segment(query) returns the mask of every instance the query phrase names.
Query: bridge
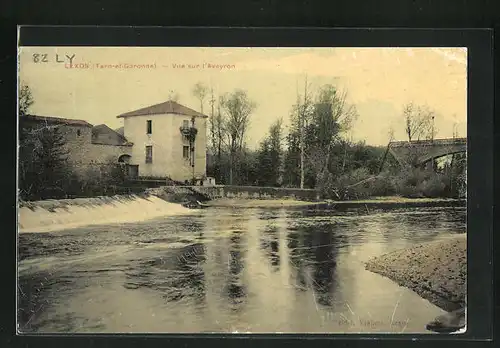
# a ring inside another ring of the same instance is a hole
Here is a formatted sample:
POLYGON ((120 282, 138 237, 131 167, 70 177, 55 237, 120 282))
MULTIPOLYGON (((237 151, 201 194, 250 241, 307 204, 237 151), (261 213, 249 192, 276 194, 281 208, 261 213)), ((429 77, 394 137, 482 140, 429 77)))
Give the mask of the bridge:
POLYGON ((388 146, 389 151, 400 164, 407 164, 411 162, 416 165, 422 165, 433 159, 456 153, 466 153, 467 149, 467 138, 450 138, 448 139, 422 140, 416 141, 400 141, 390 142, 388 146))

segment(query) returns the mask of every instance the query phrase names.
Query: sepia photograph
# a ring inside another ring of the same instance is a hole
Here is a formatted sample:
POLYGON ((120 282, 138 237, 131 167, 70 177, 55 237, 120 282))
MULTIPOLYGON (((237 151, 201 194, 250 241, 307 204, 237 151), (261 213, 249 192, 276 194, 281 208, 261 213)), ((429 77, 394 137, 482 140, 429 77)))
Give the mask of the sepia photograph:
POLYGON ((17 329, 19 334, 118 333, 316 333, 332 334, 401 333, 439 335, 467 332, 467 48, 455 47, 55 47, 19 46, 18 50, 17 283, 17 329))

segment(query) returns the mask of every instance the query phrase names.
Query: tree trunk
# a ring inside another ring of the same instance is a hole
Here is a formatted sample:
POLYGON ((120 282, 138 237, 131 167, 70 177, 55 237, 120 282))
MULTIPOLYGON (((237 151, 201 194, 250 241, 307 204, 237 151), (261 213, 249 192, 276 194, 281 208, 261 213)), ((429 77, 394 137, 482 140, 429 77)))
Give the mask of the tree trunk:
POLYGON ((378 174, 380 174, 382 172, 384 164, 385 164, 386 158, 390 148, 390 141, 387 146, 384 154, 380 165, 379 168, 378 174))
POLYGON ((229 184, 232 185, 233 185, 233 153, 231 153, 229 157, 230 162, 229 169, 229 184))
POLYGON ((347 143, 344 143, 344 154, 342 166, 342 174, 344 173, 346 161, 347 153, 347 143))
POLYGON ((300 136, 300 188, 303 189, 304 187, 304 131, 304 120, 306 112, 307 100, 307 75, 305 79, 304 98, 304 103, 302 113, 300 110, 300 105, 298 105, 299 118, 300 136))
MULTIPOLYGON (((301 140, 300 149, 300 188, 303 189, 304 187, 304 151, 303 140, 301 140)), ((303 138, 302 135, 301 138, 303 138)))

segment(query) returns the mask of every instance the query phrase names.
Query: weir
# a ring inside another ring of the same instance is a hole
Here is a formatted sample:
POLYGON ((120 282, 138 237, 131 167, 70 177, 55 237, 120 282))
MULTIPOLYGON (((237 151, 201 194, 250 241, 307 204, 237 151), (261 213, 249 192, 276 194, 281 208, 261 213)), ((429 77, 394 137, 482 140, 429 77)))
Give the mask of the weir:
POLYGON ((188 213, 193 211, 178 204, 169 202, 157 196, 148 194, 140 196, 136 195, 55 200, 50 200, 30 202, 21 202, 18 211, 18 222, 19 232, 47 232, 90 225, 137 222, 164 216, 169 216, 188 213))

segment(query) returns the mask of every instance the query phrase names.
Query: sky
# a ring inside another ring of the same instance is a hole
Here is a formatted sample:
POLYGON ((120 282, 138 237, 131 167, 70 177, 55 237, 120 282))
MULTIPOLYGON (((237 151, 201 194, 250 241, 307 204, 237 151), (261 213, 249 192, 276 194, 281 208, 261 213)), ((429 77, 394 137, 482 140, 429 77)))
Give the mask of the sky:
MULTIPOLYGON (((404 105, 409 102, 430 107, 437 113, 435 124, 438 138, 452 137, 455 128, 459 136, 467 136, 467 52, 465 48, 237 48, 134 47, 19 47, 19 81, 31 88, 35 102, 29 111, 33 114, 85 120, 93 124, 106 124, 112 128, 121 127, 123 121, 115 116, 123 113, 166 101, 174 93, 179 94, 178 102, 200 112, 200 102, 192 94, 193 86, 199 82, 213 88, 216 96, 242 88, 258 106, 251 115, 247 143, 254 149, 265 136, 270 125, 278 119, 283 117, 284 125, 288 127, 291 110, 297 96, 303 89, 306 76, 313 93, 325 84, 333 84, 347 92, 347 101, 356 106, 359 116, 347 137, 374 145, 386 145, 389 139, 389 129, 393 127, 396 140, 405 140, 402 110, 404 105)), ((203 112, 209 112, 208 97, 203 112)))

